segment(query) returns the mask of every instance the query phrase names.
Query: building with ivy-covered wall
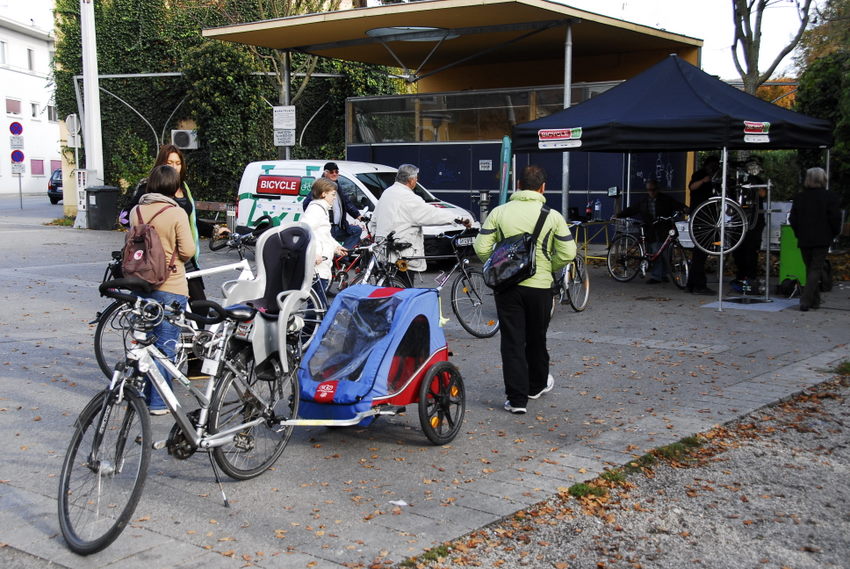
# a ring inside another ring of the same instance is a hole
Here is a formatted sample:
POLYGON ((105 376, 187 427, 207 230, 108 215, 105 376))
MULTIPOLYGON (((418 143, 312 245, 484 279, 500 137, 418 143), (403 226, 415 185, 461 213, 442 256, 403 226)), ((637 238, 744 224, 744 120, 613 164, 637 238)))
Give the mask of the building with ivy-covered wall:
POLYGON ((0 97, 3 105, 2 130, 3 134, 0 139, 0 193, 17 193, 20 189, 25 193, 46 193, 48 180, 53 170, 61 167, 60 132, 53 92, 51 69, 54 47, 54 39, 50 31, 0 14, 0 97))

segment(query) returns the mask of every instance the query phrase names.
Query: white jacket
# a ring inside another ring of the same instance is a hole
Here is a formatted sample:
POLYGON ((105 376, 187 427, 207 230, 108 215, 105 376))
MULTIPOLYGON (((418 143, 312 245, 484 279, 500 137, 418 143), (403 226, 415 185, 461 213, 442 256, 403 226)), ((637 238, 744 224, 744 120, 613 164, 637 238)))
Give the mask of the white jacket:
POLYGON ((331 225, 328 214, 330 206, 324 199, 317 199, 310 202, 301 220, 310 226, 313 236, 317 243, 316 255, 326 257, 323 261, 315 266, 316 272, 320 278, 329 280, 332 275, 332 263, 336 250, 340 245, 331 235, 331 225))
MULTIPOLYGON (((389 260, 393 262, 399 257, 424 256, 424 245, 423 226, 452 224, 457 216, 457 209, 446 209, 430 205, 408 187, 400 183, 396 182, 382 193, 374 212, 374 234, 378 237, 384 237, 395 230, 395 240, 412 243, 411 247, 396 254, 391 255, 389 260)), ((409 261, 409 269, 423 272, 426 268, 426 262, 423 258, 409 261)))

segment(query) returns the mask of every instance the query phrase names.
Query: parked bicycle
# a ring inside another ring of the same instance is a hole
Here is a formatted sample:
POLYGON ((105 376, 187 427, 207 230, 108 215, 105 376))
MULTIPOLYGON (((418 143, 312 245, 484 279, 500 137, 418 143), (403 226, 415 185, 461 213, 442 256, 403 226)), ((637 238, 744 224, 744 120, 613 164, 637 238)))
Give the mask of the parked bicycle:
POLYGON ((412 246, 409 242, 396 241, 395 232, 391 232, 385 238, 377 237, 372 243, 353 249, 356 253, 362 255, 361 265, 365 259, 365 268, 350 281, 350 285, 361 283, 401 288, 408 288, 412 286, 412 282, 406 272, 406 263, 401 260, 395 263, 388 261, 390 253, 402 251, 412 246))
MULTIPOLYGON (((569 303, 574 311, 579 312, 585 310, 589 297, 590 283, 584 256, 578 251, 576 257, 562 269, 553 273, 554 285, 554 293, 552 309, 552 315, 557 304, 565 304, 569 303)), ((575 220, 570 222, 570 228, 576 228, 581 225, 582 221, 575 220)))
MULTIPOLYGON (((126 351, 131 347, 134 341, 131 335, 127 333, 128 328, 126 320, 132 313, 131 306, 121 300, 116 300, 99 313, 89 325, 96 325, 94 336, 94 351, 96 360, 100 369, 107 378, 111 377, 115 364, 124 359, 126 351)), ((214 250, 220 250, 226 247, 238 253, 240 261, 220 266, 186 273, 188 279, 218 274, 238 272, 237 279, 225 282, 222 286, 222 292, 225 298, 234 281, 252 279, 254 275, 249 262, 245 257, 246 246, 252 247, 258 235, 269 227, 263 226, 245 234, 229 233, 223 244, 214 250)), ((206 334, 199 334, 196 327, 183 333, 177 347, 177 356, 178 366, 182 367, 195 350, 196 343, 206 341, 206 334)), ((102 282, 121 277, 122 251, 112 251, 112 259, 108 264, 102 282)))
POLYGON ((246 480, 260 475, 276 462, 291 436, 292 428, 282 424, 297 416, 299 400, 295 371, 300 361, 300 344, 293 337, 299 330, 284 301, 279 320, 284 323, 285 347, 260 362, 255 359, 249 324, 258 311, 244 306, 229 311, 212 301, 195 301, 191 312, 131 294, 151 291, 150 284, 138 279, 117 279, 100 284, 100 293, 128 306, 129 314, 123 320, 133 338, 124 360, 115 367, 108 387, 96 395, 78 416, 61 470, 58 497, 58 512, 61 531, 71 551, 87 555, 104 549, 120 535, 138 504, 144 486, 151 450, 165 448, 176 459, 187 459, 198 451, 207 452, 226 506, 228 504, 217 468, 236 480, 246 480), (151 330, 164 319, 184 329, 188 320, 207 325, 219 324, 215 332, 202 344, 205 367, 211 374, 203 389, 196 388, 177 366, 156 348, 151 330), (153 443, 148 409, 142 395, 147 381, 158 391, 176 423, 165 441, 153 443), (193 396, 200 408, 187 413, 160 371, 157 361, 193 396))
POLYGON ((627 233, 617 236, 612 242, 609 248, 607 258, 607 266, 609 274, 617 281, 624 282, 632 280, 639 274, 644 278, 650 266, 669 250, 670 270, 673 282, 681 289, 687 288, 689 265, 685 251, 678 239, 678 232, 673 222, 680 213, 676 212, 670 217, 658 217, 654 223, 666 223, 672 225, 658 251, 648 254, 643 222, 632 219, 627 219, 623 222, 635 226, 640 230, 638 236, 627 233))
POLYGON ((435 279, 437 291, 441 291, 450 278, 455 275, 451 285, 450 300, 452 309, 462 327, 473 336, 480 338, 490 338, 498 332, 499 323, 493 291, 485 284, 482 269, 471 266, 469 258, 472 245, 479 230, 470 228, 453 235, 442 234, 437 237, 450 240, 453 255, 445 255, 401 258, 398 263, 404 268, 407 260, 418 259, 425 259, 429 261, 452 260, 456 263, 448 270, 440 273, 435 279))
POLYGON ((332 268, 332 277, 328 284, 327 292, 333 295, 345 289, 364 269, 368 263, 367 259, 368 255, 366 251, 363 247, 366 247, 374 242, 374 238, 369 228, 368 217, 365 224, 367 235, 361 239, 357 248, 353 249, 346 254, 334 257, 332 268))

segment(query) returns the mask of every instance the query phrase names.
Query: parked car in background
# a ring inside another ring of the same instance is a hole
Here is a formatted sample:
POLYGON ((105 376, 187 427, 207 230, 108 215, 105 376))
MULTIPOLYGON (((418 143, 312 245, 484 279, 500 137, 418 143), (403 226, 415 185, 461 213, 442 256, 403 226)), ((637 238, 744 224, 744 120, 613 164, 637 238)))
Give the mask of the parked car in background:
POLYGON ((61 200, 63 200, 63 190, 62 188, 63 182, 61 169, 54 169, 49 179, 48 184, 47 194, 51 204, 56 204, 61 200))

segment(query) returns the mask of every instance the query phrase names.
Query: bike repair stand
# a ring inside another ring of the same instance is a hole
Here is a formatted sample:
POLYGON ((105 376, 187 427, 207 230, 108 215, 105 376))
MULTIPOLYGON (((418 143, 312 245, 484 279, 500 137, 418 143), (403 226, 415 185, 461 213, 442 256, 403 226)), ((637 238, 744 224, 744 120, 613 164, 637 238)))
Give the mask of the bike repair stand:
MULTIPOLYGON (((767 188, 767 194, 765 200, 765 224, 767 236, 765 248, 765 260, 764 297, 748 295, 753 292, 753 283, 747 281, 742 288, 742 292, 743 296, 726 298, 723 301, 742 304, 765 303, 773 302, 769 295, 769 288, 771 257, 771 215, 772 211, 771 194, 772 183, 769 178, 767 184, 748 184, 741 186, 745 188, 758 190, 762 188, 767 188)), ((756 294, 759 295, 758 286, 756 285, 756 294)))

